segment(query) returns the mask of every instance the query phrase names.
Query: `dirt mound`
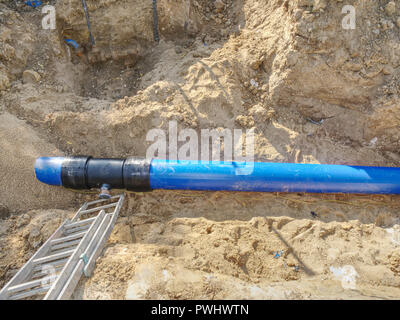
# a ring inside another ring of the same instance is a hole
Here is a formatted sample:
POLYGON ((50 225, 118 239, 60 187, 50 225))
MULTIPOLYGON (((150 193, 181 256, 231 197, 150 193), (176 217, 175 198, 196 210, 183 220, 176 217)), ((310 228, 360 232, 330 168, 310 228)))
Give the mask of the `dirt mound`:
POLYGON ((75 205, 75 197, 70 193, 60 189, 56 188, 47 187, 37 181, 35 177, 33 168, 36 158, 46 154, 57 156, 62 154, 59 150, 44 140, 28 125, 14 116, 7 113, 0 114, 0 148, 2 151, 0 155, 0 165, 2 173, 2 178, 0 188, 0 203, 4 204, 13 212, 18 211, 23 212, 27 209, 45 209, 57 207, 67 207, 75 205))
MULTIPOLYGON (((356 29, 342 29, 343 1, 290 1, 274 0, 207 1, 197 0, 157 0, 160 43, 154 42, 152 1, 87 1, 96 47, 91 46, 81 0, 49 1, 57 8, 57 30, 42 30, 40 12, 20 3, 0 2, 0 147, 7 152, 0 154, 0 167, 3 172, 0 203, 12 216, 0 222, 0 240, 3 246, 18 241, 18 263, 12 262, 8 253, 0 258, 4 270, 0 278, 5 282, 32 252, 29 236, 17 220, 31 209, 70 208, 88 197, 42 185, 35 181, 32 169, 34 158, 41 155, 80 154, 109 157, 144 156, 149 145, 145 137, 151 128, 168 131, 170 121, 177 121, 178 129, 191 128, 199 134, 202 129, 252 129, 255 133, 255 161, 399 166, 400 102, 399 96, 400 60, 398 53, 400 5, 388 5, 389 1, 358 0, 350 1, 357 11, 356 29), (65 38, 74 39, 80 45, 78 51, 66 45, 65 38)), ((399 196, 243 194, 179 192, 154 192, 128 195, 128 203, 92 278, 82 282, 76 293, 75 298, 399 298, 399 196)), ((32 211, 28 216, 48 217, 49 211, 32 211)), ((45 237, 33 237, 36 246, 45 237)), ((61 222, 56 219, 49 230, 61 222)))
POLYGON ((330 299, 335 297, 365 299, 398 297, 400 293, 400 280, 392 270, 398 250, 389 233, 373 225, 362 225, 357 221, 324 223, 308 219, 300 220, 288 217, 270 218, 257 217, 245 222, 233 221, 216 222, 200 218, 189 219, 183 218, 172 219, 167 222, 150 223, 151 219, 133 217, 121 221, 110 241, 120 243, 107 249, 104 256, 99 262, 94 276, 75 293, 75 298, 96 299, 245 299, 330 299), (129 244, 129 229, 124 226, 133 225, 131 232, 135 239, 134 244, 129 244))

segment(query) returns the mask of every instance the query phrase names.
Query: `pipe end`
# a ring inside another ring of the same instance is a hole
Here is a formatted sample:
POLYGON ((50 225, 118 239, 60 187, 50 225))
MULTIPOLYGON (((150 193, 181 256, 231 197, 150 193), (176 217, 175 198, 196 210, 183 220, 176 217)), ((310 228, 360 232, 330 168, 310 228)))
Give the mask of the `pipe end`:
POLYGON ((63 157, 41 157, 36 159, 35 166, 35 174, 37 179, 41 182, 50 185, 58 186, 62 186, 61 173, 62 164, 65 158, 63 157))

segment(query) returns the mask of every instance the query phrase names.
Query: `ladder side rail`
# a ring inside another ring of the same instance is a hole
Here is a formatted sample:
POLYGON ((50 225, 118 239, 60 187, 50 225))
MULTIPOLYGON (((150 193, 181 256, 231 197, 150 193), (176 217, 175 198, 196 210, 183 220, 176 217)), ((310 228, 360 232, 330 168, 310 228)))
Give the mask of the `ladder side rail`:
POLYGON ((117 205, 112 214, 112 222, 115 223, 119 215, 119 213, 122 207, 125 197, 125 195, 121 193, 120 198, 117 204, 117 205))
POLYGON ((71 222, 75 222, 80 218, 81 214, 81 212, 87 208, 89 204, 88 203, 87 201, 86 203, 84 203, 81 207, 76 213, 72 219, 71 222))
POLYGON ((107 234, 109 233, 110 227, 112 230, 112 220, 110 220, 108 224, 106 229, 102 235, 100 240, 95 247, 88 261, 88 262, 84 268, 83 273, 88 277, 90 277, 94 269, 96 262, 97 259, 100 255, 104 247, 106 242, 108 239, 107 234))
POLYGON ((93 237, 82 255, 86 255, 87 260, 90 260, 95 247, 96 247, 97 243, 101 241, 104 234, 108 227, 111 220, 111 215, 107 214, 93 237))
POLYGON ((119 214, 119 212, 123 204, 124 198, 124 194, 122 194, 117 206, 112 214, 111 218, 107 227, 99 242, 98 242, 91 255, 88 262, 85 266, 84 269, 84 274, 88 276, 90 276, 94 269, 97 258, 99 257, 105 245, 105 244, 109 237, 112 231, 119 214))
POLYGON ((69 275, 73 270, 77 263, 79 262, 80 256, 84 250, 87 246, 93 233, 94 233, 97 228, 99 224, 103 219, 105 215, 105 211, 103 209, 96 218, 81 241, 81 242, 70 257, 68 261, 65 265, 58 278, 53 284, 51 288, 44 298, 44 300, 54 300, 58 296, 60 291, 61 291, 63 286, 67 280, 69 275))
POLYGON ((72 273, 72 274, 63 287, 60 293, 56 299, 57 300, 67 300, 70 298, 74 291, 77 284, 78 284, 83 272, 84 263, 82 259, 81 258, 72 273))
MULTIPOLYGON (((65 300, 70 298, 84 271, 85 261, 81 258, 77 266, 74 270, 70 277, 62 289, 59 295, 56 299, 59 300, 65 300)), ((104 218, 93 236, 90 242, 84 251, 81 256, 86 257, 83 259, 90 258, 90 253, 95 244, 99 241, 99 239, 103 234, 111 218, 110 214, 105 214, 104 218)))

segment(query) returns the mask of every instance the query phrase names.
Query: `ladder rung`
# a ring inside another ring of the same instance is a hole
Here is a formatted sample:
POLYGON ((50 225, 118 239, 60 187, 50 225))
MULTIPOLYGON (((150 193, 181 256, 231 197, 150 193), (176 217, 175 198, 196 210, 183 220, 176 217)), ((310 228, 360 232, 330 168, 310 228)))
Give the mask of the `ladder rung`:
POLYGON ((87 231, 89 229, 90 225, 91 224, 86 224, 88 225, 85 225, 81 227, 72 228, 64 231, 64 234, 69 235, 75 234, 82 231, 87 231))
POLYGON ((47 256, 33 260, 33 263, 37 265, 37 264, 41 264, 52 261, 57 260, 62 258, 67 257, 74 253, 75 250, 70 250, 66 251, 47 256))
POLYGON ((44 266, 46 266, 56 268, 65 264, 68 259, 69 258, 65 258, 52 262, 50 262, 43 264, 38 265, 34 267, 33 272, 38 272, 42 271, 44 266))
POLYGON ((71 250, 76 250, 76 247, 66 247, 68 248, 64 248, 57 250, 51 251, 47 254, 49 255, 53 255, 62 253, 67 252, 71 250))
POLYGON ((55 276, 48 276, 40 279, 27 282, 11 287, 7 291, 11 294, 28 289, 33 288, 40 285, 45 281, 48 281, 48 284, 51 285, 51 284, 55 280, 54 277, 55 276), (53 279, 53 281, 50 282, 49 280, 52 280, 53 279))
POLYGON ((118 203, 119 202, 117 202, 110 204, 101 206, 99 207, 94 208, 81 211, 80 213, 81 215, 95 212, 103 210, 109 208, 115 207, 118 203))
POLYGON ((69 241, 74 240, 80 238, 84 236, 85 232, 80 232, 82 233, 75 234, 68 236, 56 239, 51 241, 51 244, 54 245, 69 241))
POLYGON ((82 240, 78 239, 76 240, 70 241, 58 244, 51 247, 51 250, 54 251, 65 248, 70 248, 68 247, 76 246, 82 240))
MULTIPOLYGON (((89 202, 88 202, 84 205, 88 206, 99 203, 107 201, 118 198, 120 198, 120 195, 115 195, 117 196, 113 196, 109 199, 104 199, 96 200, 89 202)), ((115 202, 115 203, 119 203, 117 202, 119 201, 115 202)))
POLYGON ((73 246, 69 247, 61 248, 57 250, 50 250, 47 255, 47 256, 63 253, 73 250, 76 250, 76 246, 73 246))
MULTIPOLYGON (((49 275, 49 272, 47 271, 42 271, 40 270, 32 274, 31 280, 35 280, 39 278, 43 278, 45 276, 49 275)), ((56 274, 57 276, 61 270, 62 269, 64 265, 62 265, 54 267, 54 270, 56 274)))
POLYGON ((66 225, 65 228, 66 230, 77 227, 81 226, 86 225, 94 221, 95 219, 95 217, 91 218, 90 218, 83 220, 82 220, 72 223, 66 225))
POLYGON ((51 286, 49 285, 48 285, 35 289, 25 292, 11 296, 10 297, 11 300, 18 300, 23 299, 28 297, 37 295, 41 294, 45 294, 50 288, 51 286))

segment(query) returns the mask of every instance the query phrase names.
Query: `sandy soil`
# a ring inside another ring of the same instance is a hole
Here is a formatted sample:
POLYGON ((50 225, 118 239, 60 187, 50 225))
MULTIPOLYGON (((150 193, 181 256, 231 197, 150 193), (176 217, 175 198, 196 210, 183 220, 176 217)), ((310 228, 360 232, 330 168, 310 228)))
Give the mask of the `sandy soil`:
MULTIPOLYGON (((82 194, 43 185, 34 180, 33 160, 40 155, 85 154, 110 157, 144 156, 149 145, 146 133, 155 128, 167 130, 169 121, 176 120, 179 128, 206 129, 253 129, 256 134, 255 157, 257 161, 399 166, 400 106, 399 68, 400 4, 389 5, 390 1, 356 0, 349 1, 357 10, 356 30, 342 30, 342 1, 304 0, 285 1, 273 0, 208 1, 198 0, 158 1, 161 43, 154 43, 151 1, 129 0, 87 0, 97 45, 94 51, 90 46, 80 0, 47 2, 57 8, 57 30, 42 30, 40 12, 15 1, 0 1, 0 167, 2 171, 0 189, 0 286, 4 285, 50 234, 86 200, 93 199, 95 194, 82 194), (72 38, 82 46, 79 54, 64 44, 64 38, 72 38)), ((274 194, 158 191, 150 193, 129 194, 114 231, 92 277, 81 281, 74 295, 78 299, 400 299, 400 196, 274 194)))

